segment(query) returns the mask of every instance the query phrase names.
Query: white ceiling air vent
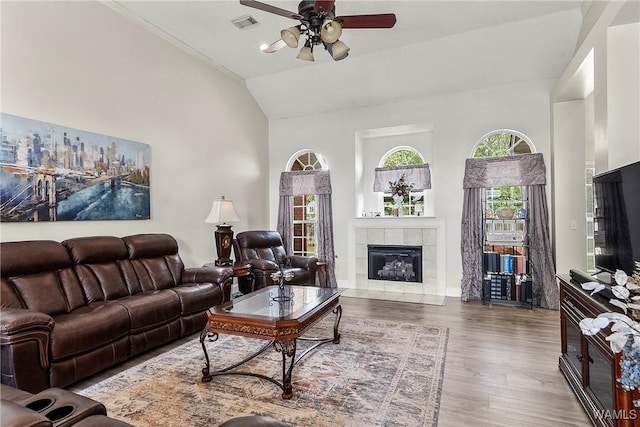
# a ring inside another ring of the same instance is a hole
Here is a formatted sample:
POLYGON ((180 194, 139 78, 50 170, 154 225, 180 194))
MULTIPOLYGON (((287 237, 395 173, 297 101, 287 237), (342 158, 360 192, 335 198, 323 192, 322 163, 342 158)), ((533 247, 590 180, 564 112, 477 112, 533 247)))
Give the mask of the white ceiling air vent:
POLYGON ((257 24, 258 22, 256 19, 249 15, 246 15, 233 19, 232 22, 237 28, 242 29, 246 28, 253 25, 257 24))

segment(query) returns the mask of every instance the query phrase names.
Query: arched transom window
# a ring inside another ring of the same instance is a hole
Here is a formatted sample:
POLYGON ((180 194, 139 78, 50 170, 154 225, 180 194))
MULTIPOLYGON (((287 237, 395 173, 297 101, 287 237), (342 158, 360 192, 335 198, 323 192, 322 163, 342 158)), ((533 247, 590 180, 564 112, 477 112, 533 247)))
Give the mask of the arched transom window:
MULTIPOLYGON (((530 139, 525 135, 517 131, 503 129, 490 132, 479 139, 474 148, 473 155, 474 158, 496 157, 504 157, 517 155, 535 153, 535 148, 530 139)), ((485 189, 485 217, 489 218, 509 216, 512 217, 524 217, 524 209, 526 209, 526 194, 524 194, 524 187, 518 186, 509 186, 505 187, 497 187, 485 189)))

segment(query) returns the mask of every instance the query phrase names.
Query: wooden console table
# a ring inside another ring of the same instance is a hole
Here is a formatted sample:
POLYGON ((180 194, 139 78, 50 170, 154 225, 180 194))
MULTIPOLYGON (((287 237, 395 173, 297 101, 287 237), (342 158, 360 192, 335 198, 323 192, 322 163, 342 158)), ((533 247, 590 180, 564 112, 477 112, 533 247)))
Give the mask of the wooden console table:
POLYGON ((594 425, 612 427, 627 427, 640 426, 640 408, 633 407, 633 400, 640 399, 640 393, 636 390, 632 392, 625 391, 617 381, 621 373, 620 363, 621 353, 613 353, 606 338, 611 332, 608 328, 593 336, 584 336, 578 324, 585 317, 594 317, 603 312, 620 310, 608 303, 609 298, 599 294, 592 296, 581 288, 580 284, 567 275, 559 275, 560 288, 561 346, 562 353, 559 360, 559 367, 594 425))

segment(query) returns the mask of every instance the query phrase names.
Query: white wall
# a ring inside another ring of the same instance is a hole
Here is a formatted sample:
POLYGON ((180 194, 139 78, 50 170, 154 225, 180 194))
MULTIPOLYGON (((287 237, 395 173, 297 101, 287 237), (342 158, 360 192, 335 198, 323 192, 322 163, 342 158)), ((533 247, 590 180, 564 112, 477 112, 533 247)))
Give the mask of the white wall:
POLYGON ((412 99, 399 103, 311 116, 271 121, 269 130, 270 154, 271 226, 276 227, 279 175, 291 155, 301 149, 311 149, 322 154, 328 162, 332 177, 336 262, 336 275, 339 282, 348 280, 348 222, 356 216, 356 172, 354 167, 356 152, 356 133, 366 130, 429 123, 434 126, 431 134, 432 156, 429 160, 432 177, 436 219, 444 221, 446 229, 446 281, 449 295, 459 295, 461 273, 460 234, 463 193, 462 188, 465 161, 471 154, 476 141, 489 131, 506 128, 520 131, 529 137, 548 162, 550 149, 550 118, 549 95, 553 81, 542 81, 533 83, 426 98, 412 99))
POLYGON ((45 223, 2 223, 0 227, 2 241, 33 239, 63 240, 70 237, 101 234, 121 236, 144 232, 166 232, 177 238, 186 266, 195 266, 217 259, 212 236, 213 225, 203 223, 212 202, 222 194, 233 200, 241 220, 233 230, 260 228, 267 226, 268 198, 266 177, 268 172, 268 122, 242 83, 230 78, 98 2, 2 2, 2 43, 1 110, 6 113, 145 143, 151 145, 151 221, 92 221, 45 223))
POLYGON ((566 274, 571 268, 586 269, 586 255, 585 251, 586 231, 582 233, 581 219, 587 215, 584 187, 584 166, 595 166, 595 172, 599 173, 640 160, 640 78, 640 25, 638 21, 637 2, 610 1, 601 3, 592 11, 580 45, 570 63, 551 93, 551 101, 554 105, 553 149, 554 165, 553 188, 554 228, 558 229, 552 240, 555 251, 557 272, 566 274), (568 223, 575 218, 578 222, 578 230, 570 230, 568 223), (627 23, 635 18, 636 23, 627 23), (625 23, 617 25, 621 19, 625 23))
POLYGON ((608 27, 607 35, 607 63, 608 141, 608 167, 611 169, 629 164, 631 159, 640 159, 640 23, 608 27))
POLYGON ((585 157, 586 125, 585 102, 581 100, 557 103, 553 104, 553 175, 563 179, 554 179, 553 194, 554 213, 550 217, 555 224, 554 231, 556 258, 556 272, 567 273, 571 268, 586 271, 587 267, 585 192, 585 173, 586 161, 585 157))

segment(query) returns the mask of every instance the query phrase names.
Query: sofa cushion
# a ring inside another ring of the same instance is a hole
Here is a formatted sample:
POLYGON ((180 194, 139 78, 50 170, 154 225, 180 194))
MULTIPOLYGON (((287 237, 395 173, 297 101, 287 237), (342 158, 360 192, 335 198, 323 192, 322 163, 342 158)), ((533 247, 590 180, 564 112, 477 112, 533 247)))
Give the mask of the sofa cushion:
POLYGON ((95 236, 69 239, 61 242, 69 251, 73 260, 76 264, 76 272, 84 290, 87 302, 114 299, 129 295, 129 290, 119 266, 120 262, 128 262, 128 251, 122 239, 111 236, 95 236))
POLYGON ((66 299, 69 311, 71 311, 87 304, 82 287, 77 276, 76 271, 72 268, 67 268, 58 271, 58 279, 66 299))
POLYGON ((128 236, 122 238, 127 248, 130 259, 151 258, 156 258, 178 253, 178 245, 175 239, 171 236, 167 234, 140 234, 136 235, 128 236))
POLYGON ((164 258, 152 258, 154 259, 131 260, 131 263, 135 271, 141 287, 143 291, 167 289, 176 286, 178 283, 169 269, 164 258))
POLYGON ((128 258, 128 252, 123 240, 117 237, 111 236, 95 236, 91 237, 84 237, 68 239, 62 242, 62 245, 68 249, 75 264, 93 264, 108 263, 128 258))
MULTIPOLYGON (((83 287, 93 290, 99 289, 100 293, 104 299, 111 300, 130 295, 129 294, 128 288, 122 275, 118 263, 112 263, 83 265, 77 265, 76 270, 83 287)), ((87 290, 88 296, 90 294, 87 290)))
POLYGON ((35 240, 33 241, 9 242, 3 242, 0 246, 0 257, 2 261, 0 264, 0 275, 6 278, 21 275, 29 275, 45 271, 49 271, 72 266, 73 264, 68 252, 60 243, 54 241, 44 240, 35 240))
POLYGON ((24 304, 14 288, 13 284, 8 280, 4 278, 0 278, 0 307, 7 308, 24 308, 24 304))
POLYGON ((135 271, 141 287, 143 291, 171 288, 181 283, 181 276, 184 269, 184 265, 178 254, 178 246, 176 241, 172 236, 165 234, 139 234, 137 235, 127 236, 122 239, 126 245, 132 265, 135 271))
POLYGON ((172 320, 177 319, 180 315, 180 302, 176 293, 169 290, 155 290, 145 292, 119 299, 115 302, 125 308, 128 312, 130 320, 130 334, 134 334, 163 325, 172 320))
POLYGON ((114 302, 108 301, 104 302, 95 302, 77 309, 69 313, 55 317, 55 325, 51 337, 51 357, 55 360, 85 352, 109 343, 129 334, 130 326, 129 314, 123 306, 114 302))
POLYGON ((58 284, 56 270, 40 272, 35 274, 13 277, 11 280, 22 299, 27 309, 53 315, 68 312, 68 306, 62 290, 58 284))
POLYGON ((197 284, 192 283, 179 286, 172 289, 179 297, 180 301, 182 315, 185 315, 204 311, 222 302, 223 302, 223 294, 220 286, 209 283, 201 283, 197 284))

